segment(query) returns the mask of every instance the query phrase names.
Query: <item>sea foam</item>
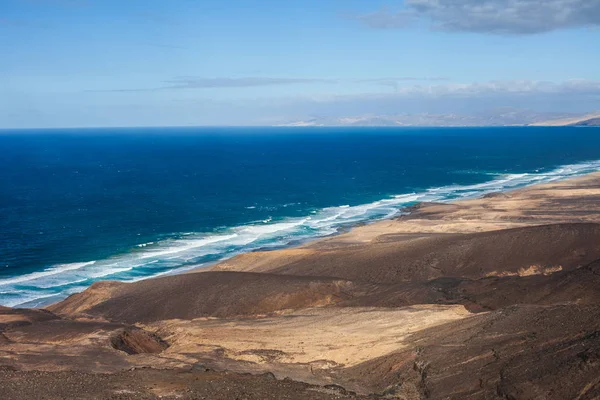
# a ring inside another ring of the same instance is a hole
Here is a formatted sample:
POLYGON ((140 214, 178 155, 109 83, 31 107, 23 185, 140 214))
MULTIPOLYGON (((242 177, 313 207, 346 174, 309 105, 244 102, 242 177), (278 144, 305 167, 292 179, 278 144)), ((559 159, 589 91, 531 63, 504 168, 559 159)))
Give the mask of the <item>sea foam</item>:
POLYGON ((401 194, 366 204, 331 207, 315 210, 308 216, 276 220, 271 218, 261 222, 227 228, 217 232, 203 233, 186 232, 158 241, 140 244, 124 254, 117 254, 106 259, 50 266, 41 271, 0 280, 0 304, 8 306, 35 307, 62 299, 69 295, 83 290, 95 281, 108 279, 129 282, 165 275, 178 273, 222 260, 244 252, 278 248, 305 240, 334 234, 342 228, 368 221, 374 221, 393 217, 403 212, 404 208, 418 202, 448 202, 459 199, 471 198, 494 192, 509 190, 534 184, 552 182, 581 175, 600 170, 600 160, 570 165, 566 165, 546 172, 495 175, 490 181, 471 185, 452 185, 427 189, 417 193, 401 194))

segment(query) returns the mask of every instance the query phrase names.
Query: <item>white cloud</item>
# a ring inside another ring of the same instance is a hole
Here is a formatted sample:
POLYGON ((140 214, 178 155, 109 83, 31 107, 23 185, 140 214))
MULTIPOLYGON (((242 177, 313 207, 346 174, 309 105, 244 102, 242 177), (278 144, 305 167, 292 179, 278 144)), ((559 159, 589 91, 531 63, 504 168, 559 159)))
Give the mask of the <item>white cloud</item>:
POLYGON ((177 77, 163 82, 163 86, 151 88, 142 88, 134 89, 128 88, 104 90, 89 90, 99 92, 143 92, 182 89, 212 89, 245 88, 287 85, 310 84, 333 84, 356 83, 368 83, 378 85, 397 87, 401 82, 408 81, 443 81, 448 79, 441 77, 393 77, 373 78, 351 79, 329 78, 308 78, 292 77, 288 78, 268 77, 247 77, 233 78, 229 77, 215 78, 207 78, 188 76, 183 77, 177 77))
POLYGON ((561 29, 600 26, 600 0, 405 0, 404 7, 397 11, 383 10, 359 16, 359 20, 373 28, 403 28, 415 21, 427 21, 433 29, 449 31, 460 31, 497 34, 531 34, 547 32, 561 29))
POLYGON ((406 113, 460 113, 466 115, 498 107, 509 107, 524 108, 542 112, 588 112, 600 110, 600 81, 580 80, 570 80, 558 83, 526 80, 519 81, 499 81, 472 83, 453 83, 429 85, 410 85, 398 87, 394 93, 368 93, 352 95, 340 95, 314 96, 310 98, 298 98, 272 100, 268 106, 281 115, 305 116, 324 115, 331 117, 372 114, 379 115, 406 113))
POLYGON ((247 98, 234 100, 220 99, 205 95, 200 91, 186 94, 176 91, 168 96, 168 102, 161 96, 142 95, 130 97, 106 96, 93 93, 73 93, 60 96, 49 95, 33 98, 14 92, 4 92, 5 96, 0 96, 0 119, 3 127, 116 126, 254 124, 258 121, 276 120, 295 120, 321 116, 334 118, 348 116, 418 114, 454 114, 466 116, 480 114, 487 110, 503 107, 532 110, 533 112, 586 113, 600 110, 600 81, 576 79, 560 82, 549 82, 529 80, 479 82, 475 83, 425 82, 400 82, 396 91, 384 93, 380 92, 344 95, 334 93, 337 86, 331 85, 332 94, 327 96, 274 96, 268 93, 247 98))
POLYGON ((504 94, 523 95, 581 94, 600 95, 600 81, 577 79, 573 79, 558 83, 554 82, 527 80, 497 81, 467 83, 454 83, 426 85, 399 86, 394 94, 374 94, 321 97, 315 100, 321 101, 361 98, 396 98, 405 97, 418 98, 459 97, 476 97, 490 95, 500 95, 504 94))

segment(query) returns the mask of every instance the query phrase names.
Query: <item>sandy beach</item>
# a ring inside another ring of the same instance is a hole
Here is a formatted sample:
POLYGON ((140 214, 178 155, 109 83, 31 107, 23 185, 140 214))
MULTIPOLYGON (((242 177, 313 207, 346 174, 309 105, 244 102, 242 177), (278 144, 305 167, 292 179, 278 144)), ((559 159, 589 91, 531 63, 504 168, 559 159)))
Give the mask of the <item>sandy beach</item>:
POLYGON ((133 283, 102 282, 42 310, 0 308, 0 392, 3 399, 34 398, 43 392, 49 398, 65 398, 76 394, 81 398, 331 399, 336 398, 436 399, 458 398, 517 399, 591 399, 600 396, 600 172, 573 179, 488 195, 483 198, 442 204, 420 203, 402 217, 353 228, 348 232, 288 249, 243 254, 206 269, 133 283))

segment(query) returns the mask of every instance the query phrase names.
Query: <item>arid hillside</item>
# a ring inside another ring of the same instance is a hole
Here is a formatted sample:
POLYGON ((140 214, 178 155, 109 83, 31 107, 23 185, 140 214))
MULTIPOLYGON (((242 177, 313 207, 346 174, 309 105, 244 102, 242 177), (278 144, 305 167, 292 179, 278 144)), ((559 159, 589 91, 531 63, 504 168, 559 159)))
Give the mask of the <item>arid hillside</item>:
POLYGON ((600 174, 449 204, 419 204, 406 216, 356 228, 352 231, 290 249, 243 254, 208 269, 133 283, 101 282, 43 310, 0 308, 0 397, 4 399, 36 398, 129 399, 364 399, 595 399, 600 394, 600 174))

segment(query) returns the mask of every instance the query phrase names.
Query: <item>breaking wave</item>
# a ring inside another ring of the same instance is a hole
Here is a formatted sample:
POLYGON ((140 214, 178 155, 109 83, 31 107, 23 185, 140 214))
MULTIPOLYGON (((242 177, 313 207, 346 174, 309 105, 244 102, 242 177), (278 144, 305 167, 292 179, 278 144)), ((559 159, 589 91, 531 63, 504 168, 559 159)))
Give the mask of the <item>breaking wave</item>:
POLYGON ((115 280, 131 282, 163 275, 178 273, 222 260, 241 253, 261 249, 274 249, 314 238, 333 234, 344 228, 363 222, 380 220, 393 217, 401 213, 405 207, 424 201, 448 202, 453 200, 477 197, 489 193, 508 190, 535 184, 552 182, 593 172, 600 170, 600 160, 582 163, 562 166, 551 171, 503 175, 495 175, 490 181, 472 185, 455 185, 432 188, 416 193, 401 194, 370 203, 352 206, 348 205, 319 209, 304 217, 279 219, 271 218, 251 224, 227 228, 217 232, 203 233, 181 233, 166 239, 137 245, 128 252, 100 260, 50 266, 44 270, 0 280, 0 304, 8 306, 37 307, 60 300, 71 294, 81 291, 97 280, 115 280))

